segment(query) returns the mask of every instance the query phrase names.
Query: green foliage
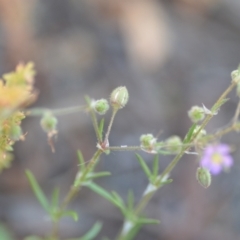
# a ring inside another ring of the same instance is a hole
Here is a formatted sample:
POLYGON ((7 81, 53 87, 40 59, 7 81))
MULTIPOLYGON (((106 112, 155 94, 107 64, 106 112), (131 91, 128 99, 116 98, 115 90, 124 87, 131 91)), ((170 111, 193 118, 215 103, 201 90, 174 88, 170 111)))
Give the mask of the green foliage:
POLYGON ((98 131, 100 136, 100 141, 102 141, 103 137, 104 122, 104 118, 102 118, 100 122, 98 127, 98 131))
POLYGON ((142 157, 138 154, 136 154, 137 159, 143 170, 147 177, 148 178, 150 179, 152 175, 150 170, 145 162, 142 157))
POLYGON ((57 186, 57 188, 55 188, 53 192, 52 197, 51 205, 53 209, 57 209, 59 205, 59 198, 60 190, 57 186))
MULTIPOLYGON (((75 179, 69 191, 61 202, 60 193, 60 188, 56 187, 53 191, 52 196, 48 199, 30 170, 26 170, 26 175, 33 191, 40 204, 48 214, 52 221, 53 227, 51 234, 45 237, 29 236, 24 240, 59 240, 58 232, 59 222, 65 216, 71 217, 74 221, 78 221, 78 216, 77 212, 68 209, 68 205, 81 189, 85 187, 98 194, 120 210, 124 220, 124 225, 116 240, 131 240, 136 237, 142 226, 149 224, 158 224, 159 220, 147 218, 142 214, 143 210, 157 191, 163 186, 172 182, 169 178, 171 172, 185 153, 189 153, 193 148, 197 152, 190 152, 201 156, 201 150, 212 141, 216 141, 225 134, 232 131, 239 131, 238 120, 240 114, 239 107, 237 108, 233 122, 227 127, 213 134, 206 136, 205 127, 214 115, 216 115, 222 105, 228 101, 226 97, 229 92, 236 86, 240 89, 239 85, 240 67, 232 73, 233 80, 231 84, 219 98, 210 110, 203 105, 203 107, 194 106, 188 113, 192 121, 195 122, 188 131, 183 141, 177 136, 173 136, 165 140, 159 141, 151 134, 145 134, 140 137, 140 146, 125 146, 113 147, 109 146, 109 137, 115 116, 118 110, 126 106, 129 98, 129 94, 126 87, 119 87, 112 91, 110 98, 110 103, 112 107, 112 113, 104 139, 104 131, 105 119, 103 118, 99 121, 96 113, 102 115, 108 110, 109 106, 107 99, 101 99, 96 101, 86 96, 86 106, 78 106, 73 108, 56 110, 42 109, 33 109, 29 111, 25 111, 22 109, 34 100, 33 79, 35 75, 34 65, 31 62, 26 65, 20 64, 14 72, 3 75, 4 80, 0 80, 0 172, 4 167, 9 167, 12 158, 11 153, 15 142, 24 138, 22 131, 21 124, 26 115, 42 116, 41 123, 42 129, 48 133, 48 139, 50 146, 54 149, 51 138, 57 133, 56 128, 58 121, 54 115, 64 113, 71 113, 75 111, 84 110, 90 114, 97 141, 97 149, 90 161, 85 161, 81 150, 77 152, 79 165, 75 179), (117 192, 113 191, 109 192, 94 182, 97 178, 109 176, 112 173, 104 171, 96 172, 95 168, 99 161, 103 153, 109 154, 111 149, 118 150, 140 150, 155 155, 150 168, 140 154, 136 154, 137 159, 148 180, 148 184, 140 199, 135 199, 133 191, 129 190, 127 199, 122 198, 117 192), (176 155, 166 168, 161 172, 159 170, 159 155, 176 155), (200 121, 203 122, 199 125, 195 124, 200 121)), ((97 238, 102 226, 101 222, 96 222, 87 233, 80 237, 67 240, 91 240, 97 238)), ((211 184, 211 177, 209 169, 198 168, 196 177, 202 186, 207 187, 211 184)), ((13 240, 12 236, 4 227, 0 225, 0 240, 13 240)))
POLYGON ((12 240, 14 239, 12 235, 9 231, 5 226, 1 224, 0 227, 0 240, 12 240))
POLYGON ((79 167, 80 171, 84 171, 85 169, 85 162, 81 151, 79 149, 77 152, 79 164, 79 167))
POLYGON ((44 240, 44 239, 37 236, 31 236, 24 238, 24 240, 44 240))
POLYGON ((49 203, 46 197, 38 183, 34 176, 29 169, 25 171, 26 174, 33 191, 36 197, 43 208, 49 213, 51 212, 49 203))
POLYGON ((8 168, 10 165, 12 160, 12 156, 9 152, 13 150, 13 146, 16 141, 20 140, 24 140, 24 135, 22 134, 21 123, 25 116, 24 112, 22 112, 22 108, 28 105, 35 100, 36 95, 33 86, 35 72, 33 63, 29 63, 25 65, 21 64, 18 65, 15 71, 3 75, 3 79, 4 80, 0 79, 0 173, 4 168, 8 168))
POLYGON ((191 140, 195 129, 197 125, 194 123, 190 128, 185 137, 183 141, 183 144, 188 144, 191 140))
POLYGON ((102 224, 100 222, 96 222, 98 223, 95 223, 93 227, 82 237, 78 240, 91 240, 95 238, 99 233, 102 227, 102 224))
POLYGON ((220 99, 222 100, 220 101, 215 104, 214 105, 211 110, 213 113, 217 113, 222 105, 226 103, 229 99, 230 98, 222 98, 224 99, 220 99))
POLYGON ((64 211, 61 215, 61 217, 67 216, 71 217, 74 221, 78 221, 78 214, 74 211, 64 211))
POLYGON ((33 81, 33 78, 36 74, 36 72, 34 68, 34 64, 33 62, 29 62, 24 66, 23 64, 19 64, 16 69, 17 70, 3 75, 3 79, 5 80, 6 84, 7 87, 16 86, 16 85, 21 86, 21 85, 26 86, 33 81))

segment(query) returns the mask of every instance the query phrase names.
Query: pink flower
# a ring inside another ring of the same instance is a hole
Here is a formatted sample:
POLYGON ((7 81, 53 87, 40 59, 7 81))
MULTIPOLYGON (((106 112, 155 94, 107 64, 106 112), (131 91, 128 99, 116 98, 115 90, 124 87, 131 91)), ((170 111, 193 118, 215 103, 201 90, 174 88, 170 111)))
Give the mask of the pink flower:
POLYGON ((233 163, 233 159, 230 154, 230 148, 228 145, 224 144, 216 144, 212 145, 208 145, 204 150, 202 158, 200 162, 200 165, 205 168, 207 168, 213 175, 217 175, 218 174, 223 170, 225 170, 231 167, 233 163))

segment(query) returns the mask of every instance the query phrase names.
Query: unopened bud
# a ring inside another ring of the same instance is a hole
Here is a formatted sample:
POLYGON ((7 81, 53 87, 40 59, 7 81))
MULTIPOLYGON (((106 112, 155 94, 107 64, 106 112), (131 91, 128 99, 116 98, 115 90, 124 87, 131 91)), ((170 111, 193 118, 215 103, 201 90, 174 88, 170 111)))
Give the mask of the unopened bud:
POLYGON ((201 167, 200 166, 197 170, 196 174, 196 178, 200 185, 204 187, 204 188, 208 188, 210 186, 211 182, 211 175, 208 169, 201 167))
POLYGON ((108 101, 105 99, 99 99, 101 100, 93 101, 92 105, 94 109, 98 114, 103 115, 108 111, 109 107, 108 101))
POLYGON ((58 120, 57 119, 55 116, 53 116, 51 112, 46 112, 48 113, 45 113, 41 120, 40 124, 44 131, 46 131, 48 133, 56 130, 58 120))
POLYGON ((150 153, 156 153, 156 149, 157 139, 151 134, 144 134, 146 135, 141 135, 140 140, 142 150, 143 150, 150 153))
POLYGON ((23 136, 21 127, 18 125, 13 125, 11 128, 10 132, 10 136, 11 140, 16 141, 22 139, 23 136))
POLYGON ((129 98, 129 96, 127 88, 124 86, 120 87, 119 87, 114 90, 113 91, 110 96, 110 102, 112 107, 116 109, 120 109, 124 107, 127 103, 129 98))
POLYGON ((58 120, 57 119, 51 112, 46 112, 48 113, 45 113, 41 120, 41 125, 44 131, 47 132, 48 138, 48 142, 52 150, 52 152, 56 152, 55 151, 53 140, 52 138, 57 134, 57 130, 56 129, 58 120))
POLYGON ((178 136, 171 136, 171 137, 167 139, 165 143, 166 143, 166 149, 170 152, 174 154, 176 154, 180 152, 182 148, 182 141, 180 137, 178 136))
POLYGON ((231 72, 231 77, 233 82, 237 82, 237 84, 240 80, 240 64, 238 68, 238 69, 231 72))
POLYGON ((193 106, 188 112, 188 116, 190 117, 191 121, 195 123, 200 121, 204 119, 205 115, 204 113, 204 109, 201 107, 197 106, 193 106))

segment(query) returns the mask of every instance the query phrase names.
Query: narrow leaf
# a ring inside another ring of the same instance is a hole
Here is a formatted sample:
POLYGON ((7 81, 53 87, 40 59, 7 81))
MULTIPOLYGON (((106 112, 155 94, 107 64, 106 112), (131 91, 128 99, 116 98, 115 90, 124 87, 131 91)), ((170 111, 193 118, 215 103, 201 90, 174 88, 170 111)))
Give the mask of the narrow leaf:
POLYGON ((85 167, 85 162, 81 151, 79 149, 77 152, 79 164, 79 167, 81 171, 84 171, 85 167))
POLYGON ((57 188, 55 188, 52 195, 52 202, 51 200, 52 207, 57 208, 59 203, 59 194, 60 190, 59 187, 57 188))
POLYGON ((192 137, 194 130, 196 126, 195 122, 190 128, 184 139, 183 144, 189 143, 192 137))
POLYGON ((124 201, 123 200, 117 192, 113 191, 112 190, 112 195, 116 200, 119 204, 119 205, 124 206, 124 201))
POLYGON ((93 227, 82 237, 78 240, 91 240, 95 238, 99 233, 102 227, 102 224, 100 222, 96 222, 98 223, 95 223, 93 227))
POLYGON ((157 155, 155 155, 153 162, 153 177, 155 180, 158 175, 159 169, 159 156, 157 155))
POLYGON ((134 196, 132 191, 130 189, 128 192, 128 209, 131 211, 133 209, 134 203, 134 196))
POLYGON ((115 206, 119 208, 123 215, 126 217, 129 210, 127 209, 123 200, 117 192, 113 191, 112 192, 112 196, 114 199, 116 203, 115 206))
POLYGON ((108 176, 112 175, 111 174, 110 172, 101 172, 97 173, 93 173, 89 174, 87 179, 90 180, 96 178, 108 176))
POLYGON ((33 191, 36 197, 43 208, 48 212, 50 212, 49 204, 47 199, 45 195, 41 189, 34 176, 31 172, 32 171, 26 170, 25 172, 29 181, 33 191))
POLYGON ((137 220, 138 223, 143 224, 158 224, 161 222, 159 220, 155 219, 141 218, 137 220))
POLYGON ((136 154, 137 159, 143 170, 148 178, 148 180, 151 176, 151 172, 144 160, 139 154, 136 154))
POLYGON ((74 221, 78 221, 78 214, 74 211, 66 211, 62 213, 62 216, 68 216, 72 217, 74 221))
POLYGON ((115 199, 113 198, 111 194, 101 187, 96 184, 92 182, 89 182, 84 185, 89 188, 93 191, 109 201, 113 204, 113 205, 118 206, 115 199))

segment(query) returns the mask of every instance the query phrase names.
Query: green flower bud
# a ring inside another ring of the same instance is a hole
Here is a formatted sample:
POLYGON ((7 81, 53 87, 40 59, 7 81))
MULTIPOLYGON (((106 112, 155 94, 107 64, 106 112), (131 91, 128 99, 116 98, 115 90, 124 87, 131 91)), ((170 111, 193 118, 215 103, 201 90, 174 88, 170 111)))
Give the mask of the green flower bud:
POLYGON ((119 87, 114 90, 113 91, 110 96, 110 102, 112 107, 116 109, 120 109, 124 107, 127 103, 129 98, 129 96, 127 88, 124 86, 120 87, 119 87))
POLYGON ((166 145, 166 149, 170 152, 176 154, 180 152, 182 148, 182 141, 180 137, 178 136, 172 136, 165 141, 166 145))
POLYGON ((24 137, 23 136, 21 127, 18 125, 13 125, 10 130, 10 136, 11 140, 16 141, 20 140, 21 138, 23 141, 24 137))
POLYGON ((58 120, 57 119, 55 116, 53 116, 51 112, 46 112, 48 113, 45 113, 41 120, 40 125, 41 123, 41 126, 45 132, 50 133, 48 132, 52 132, 56 130, 58 120))
POLYGON ((10 167, 11 165, 11 163, 13 159, 12 153, 11 155, 9 152, 5 152, 1 150, 0 151, 0 172, 2 172, 2 170, 10 167))
POLYGON ((142 146, 147 148, 151 146, 156 143, 156 138, 153 138, 155 137, 151 134, 144 134, 146 135, 141 135, 140 139, 141 145, 142 146))
POLYGON ((211 182, 211 175, 208 169, 200 167, 197 170, 196 174, 196 178, 200 185, 204 187, 204 188, 208 188, 210 186, 211 182))
POLYGON ((140 140, 142 150, 143 150, 150 153, 156 153, 157 139, 151 134, 144 134, 146 135, 141 135, 140 140))
POLYGON ((109 107, 108 101, 105 99, 101 99, 96 101, 95 102, 94 100, 92 104, 94 109, 98 114, 103 115, 108 111, 109 107))
POLYGON ((239 69, 232 71, 231 76, 233 83, 234 81, 239 82, 240 78, 240 64, 238 68, 239 69))
POLYGON ((231 77, 234 82, 234 78, 235 80, 239 75, 239 71, 237 70, 235 70, 231 72, 231 77))
POLYGON ((201 107, 197 106, 193 106, 188 112, 188 116, 190 117, 191 121, 195 123, 200 121, 204 119, 205 115, 204 113, 204 109, 201 107))

